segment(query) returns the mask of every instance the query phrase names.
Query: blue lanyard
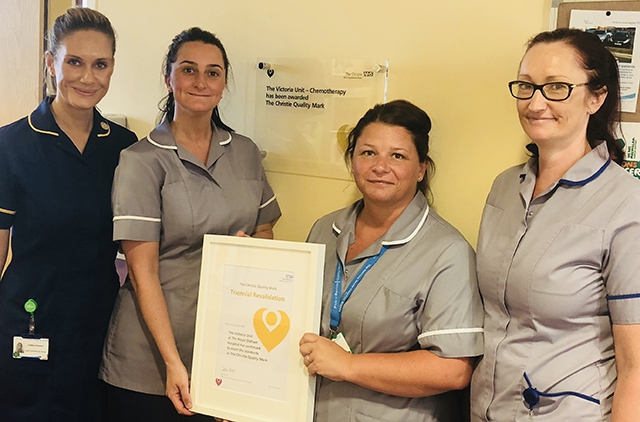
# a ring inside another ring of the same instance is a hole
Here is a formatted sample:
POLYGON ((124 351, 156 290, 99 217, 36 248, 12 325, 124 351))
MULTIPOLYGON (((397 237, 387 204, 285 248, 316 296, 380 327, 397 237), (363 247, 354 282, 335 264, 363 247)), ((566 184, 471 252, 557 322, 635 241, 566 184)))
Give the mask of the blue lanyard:
POLYGON ((332 304, 330 316, 330 326, 332 334, 336 333, 341 319, 342 310, 344 305, 365 275, 387 250, 388 246, 382 246, 381 251, 376 255, 369 258, 347 287, 344 293, 341 296, 343 276, 343 265, 340 259, 338 258, 334 279, 332 295, 332 304))

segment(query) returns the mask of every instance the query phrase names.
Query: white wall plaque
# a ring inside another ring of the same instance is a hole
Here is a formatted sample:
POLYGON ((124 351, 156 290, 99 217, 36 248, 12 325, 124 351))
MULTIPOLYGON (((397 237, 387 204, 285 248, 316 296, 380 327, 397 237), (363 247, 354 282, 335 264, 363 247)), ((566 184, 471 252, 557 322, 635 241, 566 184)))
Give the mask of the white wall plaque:
POLYGON ((264 165, 268 171, 319 176, 350 180, 342 156, 348 132, 364 114, 367 110, 376 104, 385 102, 388 78, 388 60, 342 59, 292 59, 262 58, 257 60, 255 106, 254 140, 266 154, 264 165))

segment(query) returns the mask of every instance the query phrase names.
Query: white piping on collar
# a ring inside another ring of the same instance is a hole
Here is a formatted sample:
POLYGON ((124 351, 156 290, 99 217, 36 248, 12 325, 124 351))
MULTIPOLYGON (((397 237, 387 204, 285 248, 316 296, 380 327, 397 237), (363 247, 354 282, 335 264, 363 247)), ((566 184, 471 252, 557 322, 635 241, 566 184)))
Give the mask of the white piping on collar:
POLYGON ((177 146, 171 145, 163 145, 155 141, 151 138, 151 134, 148 134, 146 138, 149 143, 157 147, 164 149, 177 150, 178 148, 177 146))
POLYGON ((274 201, 275 201, 276 197, 275 193, 270 199, 263 204, 259 206, 259 209, 263 209, 264 208, 274 201))
POLYGON ((219 142, 219 145, 223 146, 227 145, 232 141, 232 137, 231 133, 228 133, 228 138, 226 140, 219 142))
MULTIPOLYGON (((403 239, 392 241, 382 241, 381 244, 385 246, 390 246, 399 245, 407 243, 413 239, 417 234, 424 224, 429 213, 430 207, 427 205, 425 210, 418 225, 410 235, 403 239)), ((333 230, 339 235, 341 231, 334 222, 332 225, 333 230)))
MULTIPOLYGON (((151 134, 150 133, 147 137, 147 141, 153 145, 160 148, 165 149, 177 150, 178 148, 177 146, 169 145, 163 145, 155 141, 151 138, 151 134)), ((219 141, 219 145, 224 146, 229 144, 232 140, 232 136, 230 133, 227 139, 220 142, 219 141)))
POLYGON ((423 225, 429 213, 430 207, 426 204, 426 208, 421 219, 419 223, 412 233, 404 239, 397 240, 393 241, 382 241, 381 244, 385 246, 401 245, 407 243, 415 237, 423 225))

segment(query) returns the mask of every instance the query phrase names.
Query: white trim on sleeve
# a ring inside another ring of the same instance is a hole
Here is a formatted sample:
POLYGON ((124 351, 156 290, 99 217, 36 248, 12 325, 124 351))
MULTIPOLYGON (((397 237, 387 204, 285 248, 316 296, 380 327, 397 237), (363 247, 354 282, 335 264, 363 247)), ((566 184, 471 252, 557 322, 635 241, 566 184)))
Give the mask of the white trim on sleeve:
POLYGON ((272 197, 263 204, 259 206, 259 209, 263 209, 264 208, 274 201, 275 201, 276 197, 274 194, 272 197))
POLYGON ((445 329, 426 332, 419 335, 417 339, 422 339, 428 337, 437 335, 460 334, 482 333, 484 332, 483 328, 477 327, 479 328, 467 328, 449 329, 445 329))
POLYGON ((161 222, 161 218, 156 218, 140 216, 124 215, 122 216, 117 216, 113 217, 113 221, 130 220, 142 221, 151 222, 157 222, 157 223, 161 222))

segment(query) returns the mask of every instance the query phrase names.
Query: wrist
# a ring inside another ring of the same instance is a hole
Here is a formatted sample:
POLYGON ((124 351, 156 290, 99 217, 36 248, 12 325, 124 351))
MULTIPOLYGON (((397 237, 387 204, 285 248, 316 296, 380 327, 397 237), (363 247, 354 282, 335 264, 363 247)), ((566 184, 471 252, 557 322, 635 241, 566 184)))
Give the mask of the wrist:
POLYGON ((168 368, 174 368, 184 366, 183 362, 181 361, 180 356, 176 354, 175 356, 172 356, 167 359, 164 359, 165 366, 168 368))
POLYGON ((352 382, 350 383, 355 383, 357 378, 357 363, 358 355, 352 354, 354 353, 345 352, 345 365, 343 366, 344 370, 342 376, 343 381, 352 382))

